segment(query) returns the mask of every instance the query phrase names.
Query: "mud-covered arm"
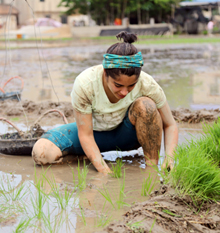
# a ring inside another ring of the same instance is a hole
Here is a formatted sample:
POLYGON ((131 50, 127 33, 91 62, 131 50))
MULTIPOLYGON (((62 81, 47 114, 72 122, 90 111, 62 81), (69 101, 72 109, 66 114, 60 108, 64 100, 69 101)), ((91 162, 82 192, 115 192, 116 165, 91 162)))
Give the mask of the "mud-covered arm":
POLYGON ((174 151, 178 143, 178 128, 176 123, 173 117, 169 106, 167 102, 159 109, 158 110, 161 116, 163 122, 164 134, 165 155, 166 156, 162 166, 163 169, 168 168, 172 169, 173 167, 173 163, 174 151))
POLYGON ((92 118, 92 114, 83 114, 75 110, 74 109, 74 114, 76 121, 78 129, 78 136, 82 147, 86 155, 97 170, 98 171, 104 174, 110 173, 111 171, 107 164, 105 162, 102 157, 99 149, 94 139, 93 130, 92 118))

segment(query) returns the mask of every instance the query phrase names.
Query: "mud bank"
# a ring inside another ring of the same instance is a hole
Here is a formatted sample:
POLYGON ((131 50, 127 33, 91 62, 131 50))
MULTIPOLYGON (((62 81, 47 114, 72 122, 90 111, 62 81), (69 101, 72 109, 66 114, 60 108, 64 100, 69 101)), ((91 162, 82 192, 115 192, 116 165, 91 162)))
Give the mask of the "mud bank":
MULTIPOLYGON (((74 121, 73 109, 70 102, 46 102, 36 103, 32 101, 26 101, 28 100, 19 102, 13 101, 6 101, 0 102, 0 116, 9 118, 12 117, 20 117, 24 116, 24 112, 32 117, 36 117, 41 115, 45 112, 50 109, 56 109, 62 111, 67 118, 69 118, 70 122, 74 121)), ((182 108, 177 110, 171 110, 175 120, 178 122, 195 123, 199 123, 204 121, 209 122, 215 121, 220 115, 220 109, 208 110, 205 109, 194 111, 187 109, 182 108)), ((60 115, 56 113, 51 113, 46 117, 52 118, 50 117, 60 118, 60 115)))
POLYGON ((124 214, 124 219, 119 222, 113 222, 102 231, 98 233, 114 233, 119 232, 121 233, 138 232, 168 233, 173 232, 177 233, 178 232, 184 233, 193 232, 207 233, 216 232, 220 233, 220 203, 215 203, 207 202, 202 204, 200 209, 200 205, 196 206, 195 207, 191 199, 187 197, 181 198, 176 195, 175 194, 174 190, 165 186, 161 186, 160 190, 154 192, 151 196, 149 200, 144 202, 135 204, 129 211, 124 214))

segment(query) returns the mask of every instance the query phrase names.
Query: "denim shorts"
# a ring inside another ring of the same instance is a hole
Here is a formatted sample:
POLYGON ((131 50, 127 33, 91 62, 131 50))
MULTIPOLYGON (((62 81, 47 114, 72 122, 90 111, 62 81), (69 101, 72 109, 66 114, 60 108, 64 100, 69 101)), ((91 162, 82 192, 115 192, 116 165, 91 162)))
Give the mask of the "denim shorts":
MULTIPOLYGON (((128 111, 125 117, 122 122, 118 126, 118 127, 110 131, 93 131, 95 140, 101 152, 120 150, 120 151, 124 151, 136 149, 140 147, 137 137, 135 127, 131 123, 128 116, 128 111)), ((41 138, 45 138, 49 140, 59 147, 62 152, 66 154, 73 155, 83 155, 85 154, 81 146, 78 136, 78 131, 77 127, 76 122, 60 126, 48 131, 44 134, 43 134, 41 138)))

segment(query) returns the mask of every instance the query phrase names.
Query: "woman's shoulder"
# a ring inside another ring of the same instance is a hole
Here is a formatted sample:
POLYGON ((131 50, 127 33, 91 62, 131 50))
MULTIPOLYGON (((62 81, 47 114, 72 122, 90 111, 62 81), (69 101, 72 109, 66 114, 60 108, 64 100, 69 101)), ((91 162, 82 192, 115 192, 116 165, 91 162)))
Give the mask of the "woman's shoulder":
POLYGON ((101 65, 95 65, 97 66, 93 66, 88 68, 83 71, 77 76, 75 81, 76 81, 84 85, 90 85, 92 81, 93 82, 97 81, 100 77, 101 75, 102 77, 103 70, 103 66, 101 65))
POLYGON ((140 80, 145 82, 154 80, 154 78, 150 75, 147 73, 143 71, 141 71, 139 78, 140 80))

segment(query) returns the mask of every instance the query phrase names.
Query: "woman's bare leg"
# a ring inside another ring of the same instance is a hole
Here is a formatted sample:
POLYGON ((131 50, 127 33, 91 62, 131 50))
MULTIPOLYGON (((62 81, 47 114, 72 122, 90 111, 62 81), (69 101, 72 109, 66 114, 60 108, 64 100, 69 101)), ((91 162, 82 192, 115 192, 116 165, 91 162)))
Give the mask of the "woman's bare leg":
POLYGON ((44 138, 40 138, 35 144, 32 150, 32 156, 36 164, 40 165, 51 164, 61 163, 63 160, 62 153, 60 149, 53 143, 49 140, 44 138))
POLYGON ((146 164, 153 165, 158 165, 160 147, 161 147, 162 130, 163 130, 162 120, 160 115, 153 100, 147 97, 140 97, 134 102, 130 108, 129 113, 129 118, 131 122, 135 127, 138 140, 143 149, 145 157, 146 163, 146 164))

